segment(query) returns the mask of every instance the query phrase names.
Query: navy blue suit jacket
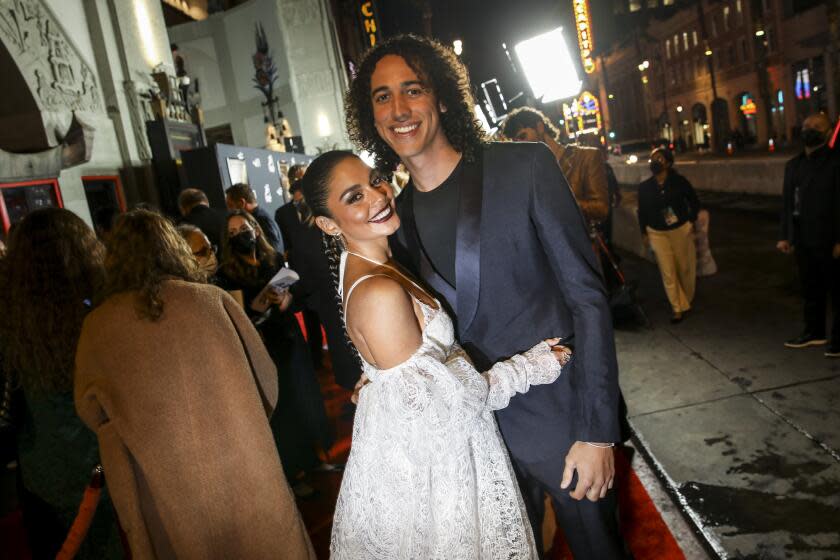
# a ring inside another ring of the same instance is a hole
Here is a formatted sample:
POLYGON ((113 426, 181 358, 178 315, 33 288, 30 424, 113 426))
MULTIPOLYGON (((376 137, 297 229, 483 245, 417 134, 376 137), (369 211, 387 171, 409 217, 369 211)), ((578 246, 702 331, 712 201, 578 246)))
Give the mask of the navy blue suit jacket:
POLYGON ((480 165, 473 166, 481 176, 462 182, 458 215, 456 257, 456 291, 434 270, 421 247, 414 218, 411 185, 398 197, 397 208, 403 224, 390 241, 394 257, 429 285, 454 315, 459 340, 481 371, 550 337, 561 337, 575 348, 573 357, 556 383, 532 387, 526 394, 514 397, 507 408, 496 413, 500 428, 513 458, 523 462, 562 461, 574 441, 619 442, 617 367, 611 317, 599 268, 580 209, 551 151, 541 143, 496 143, 485 146, 480 165))

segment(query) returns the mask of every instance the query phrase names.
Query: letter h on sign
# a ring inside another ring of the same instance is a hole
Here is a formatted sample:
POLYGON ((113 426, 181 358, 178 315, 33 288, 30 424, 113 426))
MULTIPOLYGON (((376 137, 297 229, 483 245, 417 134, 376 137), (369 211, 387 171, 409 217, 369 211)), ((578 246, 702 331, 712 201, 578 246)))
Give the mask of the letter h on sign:
POLYGON ((376 8, 373 0, 366 0, 359 3, 359 14, 362 27, 363 42, 368 48, 375 46, 379 38, 378 25, 376 14, 376 8))

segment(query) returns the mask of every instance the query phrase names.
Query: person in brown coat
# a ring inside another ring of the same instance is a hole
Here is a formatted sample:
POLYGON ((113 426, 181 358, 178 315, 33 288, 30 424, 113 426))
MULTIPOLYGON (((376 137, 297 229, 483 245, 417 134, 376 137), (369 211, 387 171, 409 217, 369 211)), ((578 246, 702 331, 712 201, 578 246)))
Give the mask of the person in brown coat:
POLYGON ((609 210, 609 196, 606 169, 604 159, 599 149, 571 144, 567 145, 560 144, 557 140, 559 132, 546 115, 536 109, 529 107, 522 107, 511 112, 506 118, 502 126, 504 135, 514 141, 543 142, 551 149, 561 168, 588 223, 596 225, 600 224, 608 218, 609 210))
POLYGON ((75 399, 79 416, 97 435, 107 483, 134 559, 190 558, 312 559, 316 558, 284 474, 267 418, 272 414, 278 395, 276 370, 258 335, 242 308, 220 288, 196 282, 202 277, 187 245, 172 225, 156 213, 138 209, 120 218, 107 245, 105 300, 85 318, 76 356, 75 399))

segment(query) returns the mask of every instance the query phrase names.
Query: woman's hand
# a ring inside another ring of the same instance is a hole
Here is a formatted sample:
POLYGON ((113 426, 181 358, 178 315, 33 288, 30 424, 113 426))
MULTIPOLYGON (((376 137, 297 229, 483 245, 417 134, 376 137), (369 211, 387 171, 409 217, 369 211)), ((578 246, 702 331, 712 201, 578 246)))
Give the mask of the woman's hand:
POLYGON ((288 289, 282 290, 278 290, 270 289, 265 292, 261 299, 262 299, 265 306, 277 305, 281 312, 285 312, 291 305, 293 298, 288 289))
POLYGON ((550 347, 552 352, 559 363, 564 367, 568 362, 572 355, 571 349, 563 345, 559 345, 560 339, 557 338, 543 340, 550 347))

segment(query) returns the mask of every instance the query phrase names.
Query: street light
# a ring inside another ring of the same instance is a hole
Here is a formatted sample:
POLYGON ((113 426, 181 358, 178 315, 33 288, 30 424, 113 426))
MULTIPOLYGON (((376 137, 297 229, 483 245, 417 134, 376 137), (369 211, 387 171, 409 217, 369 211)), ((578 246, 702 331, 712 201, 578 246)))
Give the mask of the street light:
POLYGON ((765 35, 765 31, 762 29, 757 29, 755 32, 755 36, 758 37, 762 37, 765 35))
POLYGON ((680 113, 683 111, 683 107, 682 105, 678 105, 676 108, 676 110, 679 114, 680 113))
POLYGON ((614 94, 610 93, 609 95, 608 93, 608 99, 612 100, 615 97, 614 94))
POLYGON ((453 41, 454 53, 459 56, 462 54, 463 47, 463 43, 461 39, 457 39, 453 41))

